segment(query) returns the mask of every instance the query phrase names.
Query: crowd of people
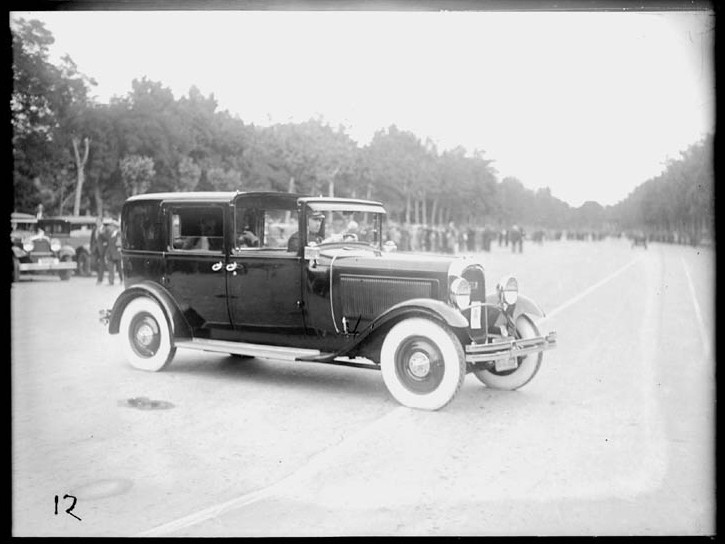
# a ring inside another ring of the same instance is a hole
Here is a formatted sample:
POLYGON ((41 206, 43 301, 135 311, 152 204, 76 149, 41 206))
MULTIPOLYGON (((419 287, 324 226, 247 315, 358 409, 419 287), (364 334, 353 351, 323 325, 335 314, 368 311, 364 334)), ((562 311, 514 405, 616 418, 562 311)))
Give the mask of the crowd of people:
POLYGON ((500 229, 489 226, 472 226, 460 227, 452 222, 445 226, 434 226, 418 224, 404 224, 389 222, 385 240, 394 241, 399 251, 444 253, 455 254, 467 252, 491 251, 492 245, 498 244, 499 247, 510 247, 512 252, 523 252, 523 242, 526 237, 526 233, 522 227, 514 225, 507 229, 500 229))

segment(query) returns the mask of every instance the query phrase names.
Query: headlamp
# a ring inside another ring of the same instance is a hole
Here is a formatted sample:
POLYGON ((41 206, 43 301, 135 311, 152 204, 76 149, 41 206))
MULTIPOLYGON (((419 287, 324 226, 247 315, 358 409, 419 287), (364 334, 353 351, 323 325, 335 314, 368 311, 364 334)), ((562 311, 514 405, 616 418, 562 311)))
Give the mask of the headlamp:
POLYGON ((461 309, 468 307, 470 305, 471 293, 471 287, 469 282, 465 279, 461 277, 456 277, 451 282, 449 290, 450 300, 461 309))
POLYGON ((51 250, 54 252, 58 252, 61 248, 62 247, 60 241, 57 239, 51 239, 51 250))
POLYGON ((499 295, 499 299, 502 304, 508 305, 512 305, 516 304, 518 297, 518 283, 514 276, 506 276, 498 282, 497 288, 499 295))

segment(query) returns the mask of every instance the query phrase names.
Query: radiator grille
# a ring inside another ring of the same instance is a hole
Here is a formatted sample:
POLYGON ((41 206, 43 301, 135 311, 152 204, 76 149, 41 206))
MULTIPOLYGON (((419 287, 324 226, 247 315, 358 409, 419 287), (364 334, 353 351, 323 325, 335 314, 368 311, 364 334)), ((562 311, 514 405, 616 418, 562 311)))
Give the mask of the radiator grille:
POLYGON ((50 242, 45 239, 38 239, 33 241, 34 246, 32 251, 35 252, 50 253, 51 251, 50 242))
POLYGON ((341 294, 343 315, 349 317, 362 316, 363 319, 372 319, 395 304, 414 298, 433 298, 433 281, 425 280, 347 276, 341 276, 341 294))

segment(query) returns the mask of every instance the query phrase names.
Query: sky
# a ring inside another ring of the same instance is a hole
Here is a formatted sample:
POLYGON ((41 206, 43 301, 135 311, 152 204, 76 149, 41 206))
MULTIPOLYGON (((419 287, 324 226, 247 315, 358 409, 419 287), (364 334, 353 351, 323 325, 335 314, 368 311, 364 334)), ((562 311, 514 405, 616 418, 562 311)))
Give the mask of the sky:
POLYGON ((392 125, 434 142, 440 152, 460 146, 469 151, 484 150, 501 180, 512 175, 533 191, 548 186, 554 196, 576 207, 588 200, 611 206, 624 199, 638 185, 662 173, 668 162, 714 129, 715 103, 713 54, 714 14, 708 11, 630 12, 464 12, 114 11, 11 12, 11 18, 40 19, 55 38, 50 57, 53 61, 68 53, 80 71, 98 82, 92 93, 101 102, 129 93, 133 79, 147 78, 171 89, 177 99, 187 94, 192 86, 217 99, 219 110, 226 110, 257 126, 321 118, 334 127, 340 126, 363 147, 376 132, 392 125))

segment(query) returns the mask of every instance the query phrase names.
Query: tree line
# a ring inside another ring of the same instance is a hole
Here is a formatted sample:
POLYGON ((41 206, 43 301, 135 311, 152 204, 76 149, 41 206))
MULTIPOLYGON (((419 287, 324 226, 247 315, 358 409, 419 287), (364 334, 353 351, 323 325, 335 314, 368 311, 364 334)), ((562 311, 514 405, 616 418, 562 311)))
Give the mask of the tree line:
POLYGON ((393 220, 403 223, 508 226, 516 223, 529 228, 598 230, 613 229, 706 228, 713 217, 711 206, 713 186, 711 138, 693 145, 680 159, 669 163, 666 173, 641 185, 619 204, 605 208, 593 201, 576 208, 555 197, 547 187, 533 192, 512 176, 499 181, 497 172, 484 150, 438 150, 433 142, 392 125, 377 131, 367 145, 360 146, 340 127, 332 127, 320 117, 303 122, 257 126, 219 109, 214 95, 204 96, 195 86, 178 99, 162 83, 144 79, 131 81, 131 91, 104 104, 90 98, 94 80, 79 72, 72 59, 66 56, 57 65, 49 60, 49 49, 55 38, 38 20, 11 20, 13 55, 13 87, 11 97, 14 209, 33 213, 40 204, 46 215, 117 215, 126 197, 147 192, 209 190, 272 190, 382 200, 393 220))

